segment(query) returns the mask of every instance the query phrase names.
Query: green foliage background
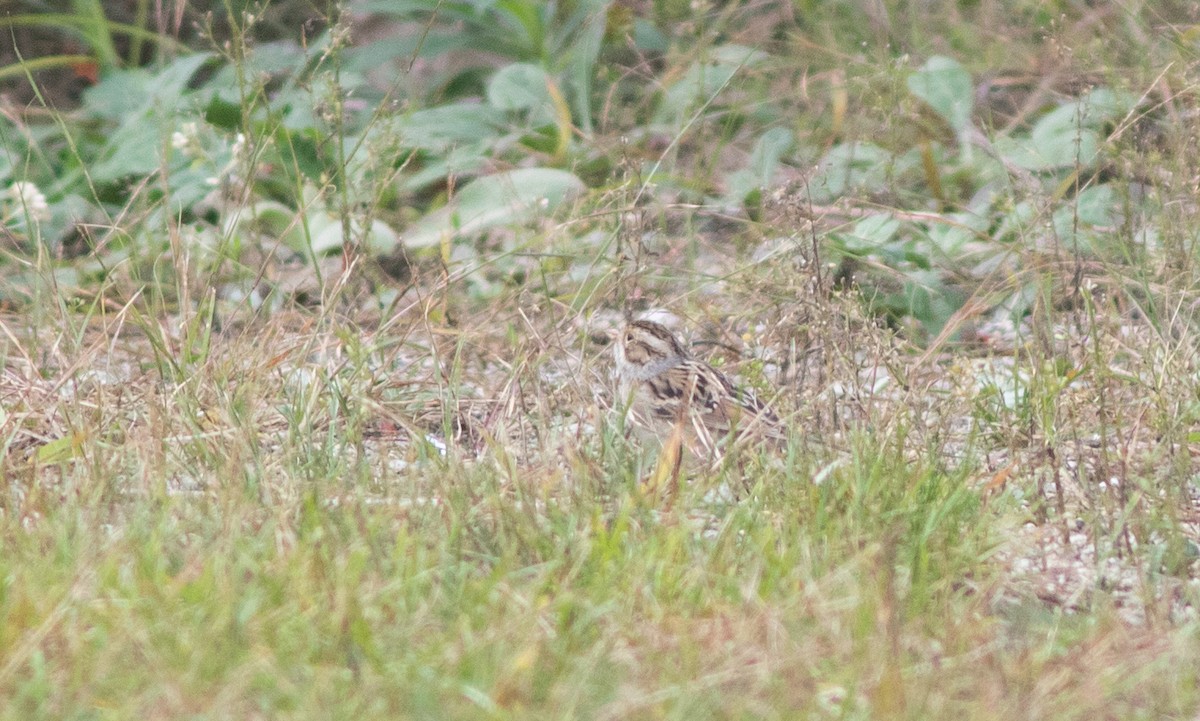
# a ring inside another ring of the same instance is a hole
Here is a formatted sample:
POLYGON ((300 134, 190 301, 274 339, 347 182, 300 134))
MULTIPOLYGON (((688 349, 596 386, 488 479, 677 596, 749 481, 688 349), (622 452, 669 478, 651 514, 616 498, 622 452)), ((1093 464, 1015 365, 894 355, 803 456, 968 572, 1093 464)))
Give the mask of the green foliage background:
POLYGON ((1200 702, 1197 602, 1197 271, 1197 9, 1189 2, 718 0, 376 0, 179 3, 15 0, 1 9, 0 106, 0 718, 506 718, 1195 719, 1200 702), (603 321, 666 306, 715 339, 711 358, 787 405, 793 440, 777 458, 751 453, 685 480, 666 502, 642 484, 655 465, 611 418, 603 321))

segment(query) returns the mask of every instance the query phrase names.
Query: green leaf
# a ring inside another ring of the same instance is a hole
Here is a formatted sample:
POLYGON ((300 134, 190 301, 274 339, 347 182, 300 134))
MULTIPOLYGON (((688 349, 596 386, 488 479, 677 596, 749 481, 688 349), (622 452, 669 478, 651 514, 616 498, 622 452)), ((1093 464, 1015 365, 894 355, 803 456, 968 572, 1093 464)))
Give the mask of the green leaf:
POLYGON ((302 242, 294 242, 293 235, 301 225, 297 218, 297 212, 277 201, 269 200, 261 200, 235 213, 231 213, 225 217, 221 230, 222 234, 232 236, 242 232, 258 233, 267 236, 278 238, 294 250, 301 251, 306 249, 302 242))
POLYGON ((1027 138, 999 138, 995 143, 996 150, 1010 162, 1029 170, 1048 170, 1072 167, 1078 164, 1085 169, 1094 165, 1103 137, 1102 129, 1105 125, 1115 121, 1135 107, 1136 101, 1131 95, 1114 92, 1106 88, 1098 88, 1079 100, 1065 104, 1042 116, 1037 122, 1027 138))
POLYGON ((472 145, 463 145, 450 148, 442 155, 426 163, 418 170, 404 176, 399 189, 410 192, 418 191, 434 183, 440 182, 451 176, 460 178, 474 175, 488 162, 488 151, 491 146, 487 143, 476 143, 472 145))
POLYGON ((794 143, 794 136, 788 128, 775 127, 767 130, 757 141, 750 155, 748 166, 729 175, 726 180, 727 191, 725 197, 727 202, 734 204, 741 203, 753 191, 770 185, 783 155, 791 149, 794 143))
POLYGON ((775 127, 768 130, 760 137, 751 153, 750 162, 750 170, 755 173, 761 183, 765 185, 770 183, 782 157, 791 149, 794 143, 793 133, 789 129, 782 127, 775 127))
POLYGON ((1116 222, 1114 210, 1118 206, 1113 186, 1107 183, 1088 187, 1079 192, 1075 204, 1075 209, 1079 222, 1095 226, 1111 226, 1116 222))
POLYGON ((458 145, 477 143, 484 139, 500 137, 505 120, 502 112, 492 106, 475 103, 456 103, 412 113, 398 122, 403 144, 408 147, 414 147, 437 151, 443 151, 458 145))
POLYGON ((969 244, 979 240, 986 232, 990 220, 987 215, 969 212, 945 214, 943 222, 929 222, 927 236, 931 244, 942 255, 952 260, 957 260, 966 253, 969 244))
POLYGON ((546 168, 524 168, 479 178, 465 185, 448 205, 420 219, 403 234, 403 244, 408 248, 432 247, 452 238, 470 235, 490 228, 523 221, 534 215, 553 211, 559 204, 583 192, 585 185, 575 175, 562 170, 546 168))
POLYGON ((941 56, 933 56, 920 69, 908 77, 907 85, 911 93, 924 102, 947 122, 957 134, 970 127, 974 96, 972 83, 969 73, 955 60, 941 56))
POLYGON ((157 123, 152 123, 149 118, 143 118, 141 129, 131 123, 127 123, 110 135, 104 153, 104 158, 91 169, 91 178, 97 182, 109 182, 128 177, 137 177, 149 175, 161 167, 160 160, 161 152, 165 147, 164 132, 157 123))
POLYGON ((585 134, 592 133, 592 82, 597 73, 597 64, 603 48, 609 13, 607 0, 584 0, 576 11, 575 17, 580 18, 581 28, 569 38, 567 61, 566 76, 570 93, 570 105, 576 119, 585 134))
POLYGON ((431 58, 450 52, 469 48, 473 40, 469 34, 448 30, 430 29, 428 33, 392 33, 377 41, 366 43, 361 46, 350 49, 347 55, 347 68, 355 72, 368 73, 393 63, 399 63, 401 67, 407 67, 415 58, 431 58))
MULTIPOLYGON (((214 98, 239 107, 247 100, 242 94, 248 91, 254 92, 255 86, 262 87, 273 78, 291 78, 305 75, 305 65, 309 60, 304 49, 291 42, 275 42, 252 46, 252 51, 236 63, 230 63, 219 66, 214 75, 202 88, 207 103, 214 98), (253 83, 251 87, 244 87, 247 82, 253 83)), ((280 90, 285 90, 292 86, 286 83, 284 87, 273 92, 273 96, 280 90)), ((310 47, 310 52, 318 52, 316 48, 310 47)), ((272 107, 277 107, 276 101, 272 99, 272 107)))
POLYGON ((515 63, 504 67, 494 74, 487 88, 487 99, 492 106, 503 111, 531 111, 531 116, 537 120, 544 121, 553 120, 553 111, 552 102, 548 88, 551 81, 542 67, 528 63, 515 63))
POLYGON ((670 42, 662 30, 652 22, 638 16, 633 22, 632 38, 636 48, 647 53, 666 53, 670 48, 670 42))
POLYGON ((852 192, 870 193, 883 189, 887 178, 889 165, 893 162, 893 155, 882 148, 866 142, 850 142, 835 146, 828 151, 819 163, 817 171, 808 183, 815 202, 826 202, 852 192))
POLYGON ((91 170, 91 178, 98 182, 108 182, 131 176, 145 176, 158 170, 163 166, 161 154, 173 125, 181 114, 189 92, 187 87, 191 78, 210 57, 204 53, 179 58, 155 75, 139 70, 117 72, 85 94, 85 104, 88 109, 104 117, 122 120, 121 125, 109 135, 100 160, 91 170))
POLYGON ((190 92, 188 86, 196 72, 214 56, 210 53, 197 53, 177 58, 160 71, 150 76, 147 88, 150 93, 150 100, 159 112, 177 109, 180 101, 190 92))
POLYGON ((133 108, 141 106, 148 96, 149 73, 142 69, 115 71, 109 74, 98 83, 85 90, 82 96, 82 110, 96 117, 114 120, 119 120, 127 116, 133 108))
POLYGON ((75 432, 69 435, 52 440, 40 446, 36 452, 36 460, 40 463, 61 463, 79 457, 82 453, 82 448, 85 435, 81 432, 75 432))
POLYGON ((904 288, 904 299, 898 310, 919 320, 931 335, 937 335, 962 302, 955 292, 945 286, 938 271, 926 270, 917 270, 906 273, 904 288))
POLYGON ((1053 213, 1053 225, 1056 236, 1066 245, 1076 247, 1101 257, 1120 246, 1113 234, 1104 230, 1120 222, 1116 210, 1119 206, 1114 187, 1108 183, 1082 189, 1072 203, 1059 208, 1053 213))
POLYGON ((858 221, 851 232, 847 236, 847 249, 869 252, 878 250, 888 243, 895 236, 900 224, 898 220, 889 213, 880 213, 867 216, 858 221))
POLYGON ((143 69, 120 70, 110 73, 99 83, 85 90, 83 97, 83 110, 95 116, 115 120, 125 120, 131 118, 131 114, 140 119, 141 114, 154 110, 166 112, 178 109, 181 100, 188 92, 188 83, 195 74, 212 56, 206 53, 198 53, 178 58, 154 75, 143 69))
MULTIPOLYGON (((379 219, 373 219, 369 228, 364 232, 361 220, 352 220, 350 229, 351 235, 361 247, 374 255, 383 255, 393 251, 399 242, 399 235, 386 223, 379 219)), ((315 227, 319 224, 314 219, 313 224, 312 250, 315 255, 322 255, 343 249, 346 243, 342 222, 334 216, 325 215, 320 228, 315 227)))

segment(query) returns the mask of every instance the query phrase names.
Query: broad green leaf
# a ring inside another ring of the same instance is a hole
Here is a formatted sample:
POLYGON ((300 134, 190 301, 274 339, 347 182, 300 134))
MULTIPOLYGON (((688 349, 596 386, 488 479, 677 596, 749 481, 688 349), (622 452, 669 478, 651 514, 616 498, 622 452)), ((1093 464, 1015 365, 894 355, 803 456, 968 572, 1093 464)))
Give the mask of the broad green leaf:
POLYGON ((36 458, 38 462, 51 464, 60 463, 79 457, 82 453, 83 442, 86 438, 84 432, 74 432, 69 435, 52 440, 40 446, 36 452, 36 458))
POLYGON ((765 185, 770 183, 782 157, 791 149, 794 143, 793 133, 789 129, 782 127, 774 127, 767 130, 757 141, 751 153, 750 162, 750 170, 755 173, 761 183, 765 185))
POLYGON ((666 53, 670 47, 670 42, 662 30, 653 23, 641 17, 636 17, 633 22, 632 38, 635 46, 641 51, 651 53, 666 53))
POLYGON ((609 0, 586 0, 580 3, 571 20, 578 19, 580 24, 578 31, 562 38, 568 45, 557 50, 559 54, 567 54, 566 80, 569 91, 571 109, 579 125, 585 134, 592 133, 592 82, 597 73, 597 63, 604 45, 604 40, 609 19, 609 0))
POLYGON ((1127 94, 1114 92, 1106 88, 1099 88, 1076 101, 1067 103, 1044 115, 1037 121, 1028 137, 999 138, 995 143, 996 150, 1009 161, 1029 170, 1049 170, 1079 165, 1086 168, 1093 166, 1103 137, 1101 131, 1105 125, 1118 119, 1135 106, 1135 99, 1127 94))
POLYGON ((833 246, 846 253, 854 256, 881 255, 891 262, 899 262, 904 260, 905 247, 892 242, 899 228, 899 221, 887 213, 880 213, 861 218, 850 231, 830 233, 829 238, 833 246))
POLYGON ((1060 241, 1066 245, 1076 247, 1102 257, 1114 250, 1120 250, 1121 241, 1114 233, 1105 232, 1107 228, 1118 223, 1116 192, 1111 184, 1102 184, 1081 190, 1074 200, 1055 210, 1053 217, 1054 232, 1060 241))
POLYGON ((969 243, 979 240, 988 227, 989 219, 986 215, 968 212, 945 214, 943 222, 932 222, 928 224, 927 237, 937 252, 953 260, 962 255, 969 243))
POLYGON ((945 286, 940 272, 932 270, 916 270, 908 273, 904 289, 905 300, 899 309, 903 314, 912 316, 921 322, 930 335, 937 335, 955 311, 962 303, 962 299, 957 292, 945 286))
POLYGON ((941 56, 933 56, 921 68, 907 78, 907 85, 911 93, 923 101, 947 122, 956 133, 960 133, 970 126, 974 97, 972 82, 969 73, 955 60, 941 56))
POLYGON ((82 111, 96 116, 115 120, 119 120, 129 115, 131 109, 140 107, 149 95, 148 87, 149 73, 141 68, 112 72, 95 85, 85 90, 82 97, 82 111))
POLYGON ((502 111, 490 106, 477 103, 457 103, 414 112, 399 121, 398 126, 404 146, 440 151, 462 144, 474 144, 484 139, 499 137, 506 122, 502 111))
POLYGON ((1080 191, 1075 201, 1075 209, 1079 222, 1097 226, 1112 226, 1115 222, 1114 209, 1118 206, 1113 185, 1107 183, 1088 187, 1080 191))
MULTIPOLYGON (((275 42, 257 45, 236 64, 230 63, 220 66, 213 78, 201 90, 208 102, 216 99, 240 108, 246 100, 243 95, 247 90, 254 91, 254 87, 244 88, 245 81, 264 85, 270 78, 290 78, 304 74, 304 67, 309 59, 304 49, 291 42, 275 42)), ((280 90, 287 90, 294 86, 286 83, 284 88, 277 89, 273 96, 280 90)), ((278 107, 273 99, 272 107, 278 107)))
POLYGON ((826 202, 852 192, 873 192, 882 188, 887 178, 889 164, 893 162, 894 156, 886 150, 867 142, 850 142, 835 146, 828 151, 819 163, 817 171, 808 183, 815 202, 826 202))
MULTIPOLYGON (((399 236, 388 224, 379 219, 373 219, 369 228, 364 233, 361 220, 352 220, 350 230, 351 236, 365 250, 375 255, 383 255, 394 250, 399 241, 399 236)), ((312 250, 315 255, 322 255, 342 250, 346 243, 342 222, 333 215, 322 214, 318 217, 320 221, 313 219, 312 224, 312 250)))
POLYGON ((178 59, 154 75, 139 70, 115 72, 110 86, 102 83, 94 87, 87 97, 88 107, 107 116, 121 119, 121 125, 109 135, 101 160, 91 169, 91 178, 98 182, 108 182, 131 176, 144 176, 159 170, 163 164, 161 156, 171 129, 182 109, 188 92, 187 85, 193 75, 208 59, 209 55, 197 54, 178 59), (109 97, 115 93, 118 98, 109 97))
POLYGON ((146 116, 137 116, 138 123, 127 123, 110 135, 102 160, 93 167, 90 173, 92 179, 97 182, 108 182, 128 177, 138 177, 148 175, 161 168, 160 156, 167 146, 165 130, 161 128, 159 123, 146 116))
POLYGON ((731 173, 726 180, 726 202, 737 204, 743 202, 748 194, 757 189, 769 186, 779 165, 781 158, 793 147, 794 139, 791 131, 783 127, 775 127, 767 130, 756 142, 749 159, 749 167, 731 173))
POLYGON ((846 246, 850 249, 866 252, 878 250, 894 238, 900 224, 898 220, 889 213, 880 213, 867 216, 858 221, 851 232, 847 236, 851 242, 846 246))
POLYGON ((141 120, 141 114, 153 110, 166 113, 177 109, 191 79, 195 74, 212 56, 205 52, 180 57, 154 74, 142 69, 121 70, 110 73, 99 83, 87 89, 83 95, 83 110, 94 115, 115 120, 141 120))
POLYGON ((479 178, 465 185, 448 205, 418 220, 402 237, 405 247, 414 249, 435 246, 454 237, 474 234, 489 228, 523 221, 539 213, 551 212, 561 203, 583 192, 585 185, 575 175, 561 170, 545 168, 524 168, 479 178))
POLYGON ((418 191, 433 183, 440 182, 451 176, 460 178, 475 175, 487 162, 491 143, 477 143, 452 147, 436 158, 428 161, 418 170, 409 175, 404 176, 399 188, 406 191, 418 191))
POLYGON ((1068 167, 1078 163, 1086 167, 1091 163, 1095 156, 1099 142, 1097 133, 1082 122, 1081 107, 1076 103, 1070 103, 1047 114, 1036 123, 1030 135, 1030 150, 1048 167, 1068 167))
POLYGON ((222 228, 222 235, 233 236, 244 232, 261 234, 268 237, 278 238, 294 250, 299 251, 306 250, 300 233, 295 232, 300 226, 296 211, 277 201, 269 200, 260 200, 250 206, 225 216, 222 228))
POLYGON ((549 91, 550 79, 542 67, 527 63, 514 63, 502 68, 494 74, 487 88, 487 99, 492 106, 502 111, 530 111, 535 122, 552 121, 554 113, 549 91))
POLYGON ((1031 171, 1045 171, 1074 166, 1077 162, 1081 167, 1088 168, 1095 157, 1098 144, 1098 140, 1094 131, 1073 128, 1065 132, 1041 132, 1038 138, 999 138, 994 144, 996 151, 1010 163, 1031 171))
POLYGON ((400 68, 406 68, 415 58, 432 58, 453 51, 469 48, 473 40, 468 34, 450 30, 430 29, 428 33, 396 33, 388 34, 382 39, 349 49, 347 56, 347 67, 355 72, 367 73, 389 65, 398 63, 400 68))
POLYGON ((161 70, 151 75, 147 86, 156 109, 162 111, 176 108, 180 100, 190 92, 188 86, 196 72, 214 56, 209 53, 197 53, 177 58, 161 70))

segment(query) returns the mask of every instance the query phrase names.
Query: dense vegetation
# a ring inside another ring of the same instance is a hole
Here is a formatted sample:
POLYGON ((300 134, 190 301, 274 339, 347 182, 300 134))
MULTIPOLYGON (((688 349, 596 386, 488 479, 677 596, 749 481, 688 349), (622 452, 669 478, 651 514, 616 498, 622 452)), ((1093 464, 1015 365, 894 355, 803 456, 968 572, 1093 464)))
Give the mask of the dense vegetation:
POLYGON ((374 0, 177 3, 19 0, 1 16, 0 186, 0 718, 1195 718, 1199 709, 1200 491, 1194 466, 1200 410, 1197 329, 1197 10, 1189 3, 772 0, 374 0), (697 463, 666 493, 654 448, 629 436, 613 406, 609 333, 625 315, 647 311, 680 321, 696 352, 772 400, 792 430, 786 452, 751 449, 714 469, 697 463))

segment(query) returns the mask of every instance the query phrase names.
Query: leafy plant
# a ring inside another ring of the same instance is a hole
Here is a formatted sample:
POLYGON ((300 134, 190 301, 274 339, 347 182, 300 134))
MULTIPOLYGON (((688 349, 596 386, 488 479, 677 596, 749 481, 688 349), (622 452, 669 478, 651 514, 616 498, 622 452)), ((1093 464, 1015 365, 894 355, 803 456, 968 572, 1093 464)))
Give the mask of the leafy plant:
MULTIPOLYGON (((988 139, 975 125, 972 81, 963 66, 950 58, 934 57, 907 77, 907 90, 950 130, 955 147, 953 151, 937 140, 937 130, 928 131, 922 144, 896 152, 867 142, 845 142, 826 152, 808 186, 817 202, 831 202, 844 197, 889 193, 898 182, 913 184, 923 177, 929 194, 955 209, 932 208, 901 220, 886 212, 861 219, 849 230, 830 234, 832 249, 855 259, 871 258, 871 264, 856 266, 861 284, 876 287, 871 293, 882 308, 898 317, 909 316, 920 320, 928 331, 937 334, 969 290, 956 287, 951 274, 980 281, 1007 256, 1057 247, 1118 262, 1128 261, 1135 249, 1112 242, 1109 229, 1122 218, 1116 211, 1122 191, 1110 183, 1084 180, 1102 164, 1105 130, 1132 113, 1137 103, 1131 95, 1101 87, 1039 115, 1028 128, 988 139), (1015 199, 1016 192, 1036 192, 1057 202, 1076 184, 1080 186, 1069 202, 1058 205, 1015 199), (898 272, 904 289, 891 289, 896 279, 872 270, 872 263, 898 272)), ((1003 306, 1018 317, 1028 311, 1033 294, 1020 287, 1003 306)))
MULTIPOLYGON (((439 2, 435 0, 372 0, 363 4, 363 10, 416 23, 422 31, 364 46, 360 54, 373 62, 390 61, 411 66, 416 59, 430 60, 455 52, 471 51, 476 54, 466 56, 464 66, 450 69, 429 83, 451 98, 475 94, 480 90, 480 73, 498 65, 515 64, 539 66, 551 82, 542 92, 561 93, 584 132, 591 132, 593 120, 592 93, 597 61, 603 49, 610 0, 574 0, 570 2, 548 3, 526 0, 439 2)), ((541 94, 534 85, 519 79, 516 84, 537 96, 541 94)), ((508 72, 527 73, 527 69, 508 72)))

